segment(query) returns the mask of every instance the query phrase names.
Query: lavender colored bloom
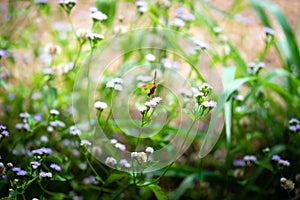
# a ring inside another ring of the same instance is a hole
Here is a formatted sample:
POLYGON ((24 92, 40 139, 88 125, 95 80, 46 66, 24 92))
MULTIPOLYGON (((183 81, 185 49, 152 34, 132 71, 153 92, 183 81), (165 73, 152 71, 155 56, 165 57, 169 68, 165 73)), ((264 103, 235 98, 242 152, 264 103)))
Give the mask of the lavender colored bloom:
POLYGON ((91 176, 87 177, 83 179, 83 183, 87 185, 90 184, 96 184, 100 183, 96 180, 95 176, 91 176))
POLYGON ((271 159, 272 161, 276 161, 277 162, 281 160, 280 156, 278 155, 273 155, 271 159))
POLYGON ((121 159, 120 162, 119 162, 122 167, 129 168, 131 167, 131 164, 125 159, 121 159))
POLYGON ((17 123, 15 126, 15 127, 17 130, 21 130, 23 128, 23 124, 21 123, 17 123))
POLYGON ((12 171, 17 172, 18 172, 22 169, 18 167, 14 167, 13 166, 12 171))
POLYGON ((19 117, 23 119, 27 119, 29 116, 29 114, 27 113, 21 113, 20 112, 19 117))
POLYGON ((19 170, 16 174, 19 176, 24 176, 28 173, 26 171, 21 169, 22 170, 19 170))
POLYGON ((57 164, 53 163, 50 165, 50 169, 51 168, 57 171, 61 171, 61 167, 57 164))
POLYGON ((39 173, 39 177, 42 178, 52 178, 52 173, 50 172, 43 172, 43 171, 39 173))
POLYGON ((236 167, 242 167, 246 166, 246 164, 244 160, 242 159, 238 159, 233 161, 233 165, 236 167))
POLYGON ((32 154, 37 154, 41 155, 48 154, 52 154, 52 149, 51 148, 41 147, 43 148, 32 150, 32 152, 31 150, 32 154))
POLYGON ((183 21, 183 20, 179 18, 175 18, 173 22, 173 26, 177 27, 181 27, 185 26, 185 21, 183 21))
POLYGON ((272 28, 268 27, 263 27, 263 31, 264 31, 266 35, 275 35, 275 32, 272 28))
POLYGON ((35 161, 34 161, 30 163, 33 169, 37 169, 41 164, 39 162, 35 161))
POLYGON ((297 132, 298 130, 296 125, 291 125, 290 127, 289 125, 289 130, 293 132, 297 132))
POLYGON ((115 146, 116 148, 122 151, 125 151, 126 149, 126 145, 120 143, 116 143, 115 146))
POLYGON ((39 113, 34 115, 34 119, 39 122, 42 120, 42 114, 39 113))

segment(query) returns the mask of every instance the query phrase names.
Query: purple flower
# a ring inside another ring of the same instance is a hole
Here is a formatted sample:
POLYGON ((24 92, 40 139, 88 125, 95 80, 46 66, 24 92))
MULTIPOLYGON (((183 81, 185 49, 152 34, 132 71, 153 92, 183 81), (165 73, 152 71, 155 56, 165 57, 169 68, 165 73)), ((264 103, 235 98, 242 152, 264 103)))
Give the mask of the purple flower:
POLYGON ((236 167, 242 167, 246 166, 246 164, 244 160, 242 159, 238 159, 233 161, 233 165, 236 167))
POLYGON ((53 163, 50 165, 50 169, 51 168, 57 171, 61 171, 61 167, 57 164, 53 163))
POLYGON ((41 164, 39 162, 35 161, 34 161, 30 163, 33 169, 37 169, 41 164))
POLYGON ((42 114, 39 113, 34 115, 34 119, 39 122, 42 120, 42 114))
POLYGON ((268 27, 263 27, 263 31, 264 31, 266 35, 274 35, 275 33, 275 32, 272 28, 268 27))
POLYGON ((120 151, 125 151, 126 149, 126 145, 125 145, 121 143, 116 143, 115 146, 116 148, 122 150, 120 151))
POLYGON ((17 172, 21 170, 22 169, 18 167, 14 167, 13 166, 12 171, 17 172))
POLYGON ((279 159, 281 159, 279 155, 273 155, 271 159, 272 161, 276 161, 277 162, 281 160, 279 159))
POLYGON ((34 154, 38 154, 41 155, 48 154, 52 154, 52 149, 50 148, 42 147, 42 148, 30 151, 34 154))
POLYGON ((125 167, 126 168, 130 168, 131 166, 131 164, 125 159, 121 159, 119 162, 121 166, 125 167))
POLYGON ((28 173, 24 170, 21 170, 17 172, 17 175, 20 176, 24 176, 28 173))
POLYGON ((48 178, 46 177, 51 178, 52 178, 52 173, 50 172, 43 172, 43 171, 39 173, 40 178, 48 178))

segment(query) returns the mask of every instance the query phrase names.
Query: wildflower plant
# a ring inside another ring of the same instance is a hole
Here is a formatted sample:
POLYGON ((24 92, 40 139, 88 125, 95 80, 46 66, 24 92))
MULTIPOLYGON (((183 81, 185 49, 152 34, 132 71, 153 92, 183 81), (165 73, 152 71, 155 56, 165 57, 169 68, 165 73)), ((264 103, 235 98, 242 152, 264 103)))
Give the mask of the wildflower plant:
POLYGON ((266 1, 235 1, 233 6, 222 6, 209 1, 138 0, 134 1, 97 0, 93 1, 62 0, 54 1, 37 0, 33 1, 11 1, 1 4, 0 71, 0 163, 0 199, 121 199, 222 199, 226 198, 277 199, 299 198, 299 125, 300 51, 296 32, 276 4, 266 1))

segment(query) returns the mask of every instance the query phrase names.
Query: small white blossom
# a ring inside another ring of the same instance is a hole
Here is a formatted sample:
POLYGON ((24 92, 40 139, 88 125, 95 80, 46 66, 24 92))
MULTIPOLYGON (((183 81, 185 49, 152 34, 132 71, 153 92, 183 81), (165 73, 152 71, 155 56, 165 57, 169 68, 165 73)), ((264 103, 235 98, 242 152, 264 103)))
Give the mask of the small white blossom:
POLYGON ((123 87, 121 84, 115 84, 114 89, 118 91, 122 91, 123 87))
POLYGON ((72 126, 68 129, 70 129, 70 135, 79 136, 81 135, 81 131, 75 126, 72 126))
POLYGON ((185 26, 185 21, 179 18, 175 18, 173 22, 173 26, 181 28, 181 27, 185 26))
POLYGON ((87 145, 85 146, 90 146, 93 144, 89 141, 84 139, 82 140, 81 141, 80 145, 82 146, 87 145))
POLYGON ((216 107, 217 103, 215 101, 211 100, 207 101, 204 101, 201 105, 206 108, 212 108, 216 107))
POLYGON ((91 12, 90 16, 93 20, 98 21, 102 21, 107 20, 108 16, 107 18, 107 15, 102 12, 98 10, 97 11, 91 12))
POLYGON ((152 147, 147 147, 145 150, 146 153, 151 154, 155 151, 154 150, 152 147))
POLYGON ((138 152, 132 152, 131 154, 131 158, 136 158, 138 154, 138 152))
POLYGON ((140 106, 139 108, 138 106, 138 110, 142 113, 143 113, 148 110, 148 107, 144 106, 140 106))
POLYGON ((98 110, 103 110, 107 108, 107 104, 105 102, 97 101, 94 103, 94 107, 98 110))
POLYGON ((147 162, 147 157, 146 153, 142 152, 139 152, 135 158, 139 164, 141 164, 147 162))
POLYGON ((105 164, 108 165, 116 165, 117 163, 116 159, 112 157, 107 157, 105 161, 105 164))
POLYGON ((118 141, 115 139, 111 139, 110 142, 112 144, 116 144, 118 141))
POLYGON ((146 60, 150 62, 156 61, 154 60, 156 59, 155 55, 151 54, 147 54, 145 57, 146 60))
POLYGON ((55 109, 51 109, 50 112, 51 115, 56 115, 56 116, 60 114, 60 112, 59 111, 55 109))

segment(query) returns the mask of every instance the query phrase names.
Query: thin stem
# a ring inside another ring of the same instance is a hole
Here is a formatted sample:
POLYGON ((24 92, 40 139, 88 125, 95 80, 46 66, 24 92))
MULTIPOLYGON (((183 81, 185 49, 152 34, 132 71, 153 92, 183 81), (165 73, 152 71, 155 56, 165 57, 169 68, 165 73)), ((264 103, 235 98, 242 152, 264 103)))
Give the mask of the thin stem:
POLYGON ((94 173, 99 179, 102 184, 104 184, 105 183, 94 168, 89 160, 87 155, 85 153, 85 155, 87 162, 91 169, 94 173))

